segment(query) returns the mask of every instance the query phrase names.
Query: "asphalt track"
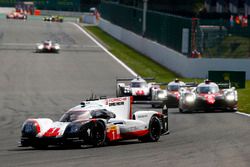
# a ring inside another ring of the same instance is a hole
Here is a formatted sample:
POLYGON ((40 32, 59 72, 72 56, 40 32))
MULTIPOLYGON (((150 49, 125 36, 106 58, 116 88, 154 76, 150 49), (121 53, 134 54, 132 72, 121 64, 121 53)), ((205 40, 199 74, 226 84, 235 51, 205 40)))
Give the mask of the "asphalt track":
MULTIPOLYGON (((35 150, 31 148, 20 148, 18 143, 20 136, 20 129, 23 121, 30 117, 47 117, 57 120, 66 110, 79 103, 82 98, 89 97, 92 92, 100 95, 115 96, 115 80, 116 76, 131 77, 130 73, 107 54, 76 27, 69 23, 45 23, 40 21, 0 20, 0 166, 7 167, 51 166, 55 167, 82 166, 90 167, 103 166, 116 166, 123 167, 127 166, 146 167, 157 166, 184 167, 250 167, 250 118, 245 116, 233 113, 209 113, 181 114, 175 109, 170 110, 170 134, 162 137, 158 143, 141 143, 136 140, 130 141, 124 141, 111 146, 96 148, 69 149, 54 147, 47 150, 35 150), (40 54, 34 53, 35 43, 46 39, 53 39, 61 43, 64 47, 60 54, 40 54)), ((150 106, 140 105, 134 109, 151 110, 150 106)))

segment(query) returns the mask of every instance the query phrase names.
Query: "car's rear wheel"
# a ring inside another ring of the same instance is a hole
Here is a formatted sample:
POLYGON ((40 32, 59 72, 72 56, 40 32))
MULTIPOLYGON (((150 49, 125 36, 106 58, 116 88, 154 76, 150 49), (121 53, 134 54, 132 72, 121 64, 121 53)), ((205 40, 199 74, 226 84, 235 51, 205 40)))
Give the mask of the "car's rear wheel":
POLYGON ((161 131, 161 123, 158 117, 154 116, 153 116, 150 121, 149 126, 149 133, 146 135, 139 138, 140 141, 145 142, 155 142, 159 140, 160 139, 161 131))

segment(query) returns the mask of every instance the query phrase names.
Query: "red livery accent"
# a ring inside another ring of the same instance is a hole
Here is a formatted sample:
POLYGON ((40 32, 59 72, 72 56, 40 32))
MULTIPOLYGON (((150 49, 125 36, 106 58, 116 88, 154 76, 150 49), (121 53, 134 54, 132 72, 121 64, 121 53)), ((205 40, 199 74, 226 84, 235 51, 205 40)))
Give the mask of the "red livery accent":
POLYGON ((138 90, 136 93, 136 95, 144 95, 144 91, 142 90, 138 90))
POLYGON ((60 128, 51 128, 43 135, 46 137, 55 137, 59 135, 59 132, 60 128))
POLYGON ((107 133, 107 137, 109 141, 120 140, 121 138, 121 136, 118 128, 120 127, 115 126, 111 126, 113 127, 108 128, 107 133))
POLYGON ((214 104, 216 95, 214 94, 201 94, 201 96, 205 97, 205 98, 207 102, 207 103, 212 104, 214 104))
POLYGON ((124 138, 131 138, 143 136, 148 134, 149 132, 149 130, 147 129, 143 129, 145 130, 140 130, 132 132, 129 132, 122 134, 123 139, 124 138))
POLYGON ((38 134, 39 132, 40 134, 41 130, 40 126, 37 121, 33 120, 34 121, 34 125, 36 128, 38 134))
POLYGON ((178 101, 180 97, 180 93, 178 91, 174 91, 173 93, 176 97, 178 101))

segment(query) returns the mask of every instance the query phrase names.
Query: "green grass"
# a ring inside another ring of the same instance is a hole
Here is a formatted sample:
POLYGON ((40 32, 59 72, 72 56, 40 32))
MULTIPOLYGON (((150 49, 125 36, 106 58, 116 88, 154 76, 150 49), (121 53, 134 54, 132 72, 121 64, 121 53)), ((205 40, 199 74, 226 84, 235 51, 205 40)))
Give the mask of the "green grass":
MULTIPOLYGON (((177 77, 187 82, 188 81, 194 81, 194 80, 198 82, 202 81, 201 79, 183 78, 182 78, 173 72, 169 70, 157 63, 148 58, 142 54, 139 53, 130 47, 126 45, 115 39, 97 27, 95 26, 86 26, 85 29, 96 36, 100 41, 106 45, 109 51, 126 64, 138 74, 144 77, 155 77, 157 82, 167 82, 171 81, 175 78, 177 77)), ((250 81, 246 81, 246 89, 238 89, 239 105, 239 111, 247 113, 250 113, 250 81)))

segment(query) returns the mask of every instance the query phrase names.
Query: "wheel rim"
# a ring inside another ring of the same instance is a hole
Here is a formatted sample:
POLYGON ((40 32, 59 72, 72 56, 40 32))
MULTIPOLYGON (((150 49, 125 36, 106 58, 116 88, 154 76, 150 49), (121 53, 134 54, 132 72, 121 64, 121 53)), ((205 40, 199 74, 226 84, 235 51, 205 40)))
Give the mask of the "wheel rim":
POLYGON ((154 118, 152 121, 151 128, 151 135, 154 139, 158 139, 160 135, 160 128, 159 121, 158 120, 154 118))
POLYGON ((105 138, 105 133, 103 128, 101 124, 97 124, 93 127, 92 132, 92 140, 94 145, 98 145, 102 144, 105 138))

